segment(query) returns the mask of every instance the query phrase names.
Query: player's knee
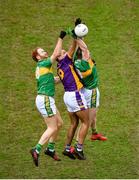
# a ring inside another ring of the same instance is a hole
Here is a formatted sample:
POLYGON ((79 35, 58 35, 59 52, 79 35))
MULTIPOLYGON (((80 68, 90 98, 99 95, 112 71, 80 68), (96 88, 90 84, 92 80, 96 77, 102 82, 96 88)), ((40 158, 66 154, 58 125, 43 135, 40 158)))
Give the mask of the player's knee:
POLYGON ((76 129, 79 123, 78 122, 74 122, 72 125, 72 128, 75 129, 76 129))
POLYGON ((90 124, 88 120, 87 121, 83 121, 82 124, 87 128, 88 128, 90 124))
POLYGON ((58 129, 61 129, 63 125, 63 121, 62 121, 58 123, 58 129))
POLYGON ((54 133, 58 131, 58 127, 56 126, 54 127, 52 128, 54 129, 52 129, 54 133))

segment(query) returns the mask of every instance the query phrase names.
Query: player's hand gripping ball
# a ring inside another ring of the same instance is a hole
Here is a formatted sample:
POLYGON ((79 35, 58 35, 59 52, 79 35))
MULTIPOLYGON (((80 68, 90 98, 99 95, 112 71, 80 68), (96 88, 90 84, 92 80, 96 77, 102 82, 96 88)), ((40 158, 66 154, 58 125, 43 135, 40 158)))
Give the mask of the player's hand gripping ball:
POLYGON ((87 35, 88 31, 88 27, 84 24, 79 24, 75 27, 74 31, 78 38, 79 37, 83 37, 87 35))

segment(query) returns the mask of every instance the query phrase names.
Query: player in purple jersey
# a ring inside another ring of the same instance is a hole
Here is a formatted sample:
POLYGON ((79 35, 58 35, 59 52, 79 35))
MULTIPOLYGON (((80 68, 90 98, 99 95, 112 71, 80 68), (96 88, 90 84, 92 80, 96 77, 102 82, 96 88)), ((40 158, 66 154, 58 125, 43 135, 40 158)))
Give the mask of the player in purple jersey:
POLYGON ((76 146, 74 154, 75 154, 77 158, 81 160, 85 160, 86 159, 83 152, 83 144, 88 131, 89 125, 89 121, 88 110, 85 98, 81 90, 83 88, 83 84, 81 83, 79 78, 74 68, 73 64, 72 59, 76 46, 76 40, 73 40, 73 42, 71 46, 67 52, 64 50, 61 51, 61 56, 59 56, 57 60, 58 62, 57 67, 57 71, 61 81, 64 87, 65 92, 64 95, 64 102, 67 108, 68 112, 71 122, 67 135, 66 146, 64 152, 63 150, 63 154, 71 158, 71 159, 75 159, 75 157, 70 151, 71 144, 76 130, 79 123, 79 118, 81 121, 81 127, 79 131, 79 137, 77 146, 76 146))

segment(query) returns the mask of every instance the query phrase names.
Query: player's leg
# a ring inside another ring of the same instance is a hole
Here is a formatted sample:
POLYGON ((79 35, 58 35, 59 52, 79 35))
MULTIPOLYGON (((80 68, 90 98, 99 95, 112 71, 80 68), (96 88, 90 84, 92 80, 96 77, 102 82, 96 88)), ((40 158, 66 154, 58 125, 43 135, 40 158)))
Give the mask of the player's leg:
POLYGON ((99 104, 100 94, 98 88, 96 88, 92 90, 91 101, 89 112, 90 126, 92 131, 91 140, 100 140, 104 141, 108 139, 100 133, 98 133, 96 125, 97 123, 97 113, 99 104))
POLYGON ((76 114, 79 118, 81 121, 81 125, 79 129, 78 139, 78 143, 81 144, 83 144, 88 131, 89 126, 89 122, 88 109, 87 110, 76 112, 76 114))
POLYGON ((57 108, 57 114, 56 115, 58 126, 58 130, 60 130, 62 128, 63 124, 63 120, 61 116, 59 111, 58 110, 57 108))
POLYGON ((76 112, 76 114, 79 118, 81 121, 81 125, 79 129, 78 136, 78 142, 75 148, 75 155, 76 155, 78 159, 83 160, 85 160, 86 159, 83 152, 83 147, 84 141, 88 131, 89 125, 89 119, 88 108, 87 110, 76 112))
POLYGON ((83 152, 83 147, 84 141, 88 131, 89 125, 89 121, 88 108, 87 110, 76 112, 76 114, 79 118, 81 121, 81 125, 78 131, 78 142, 75 147, 74 152, 74 153, 78 159, 83 160, 85 160, 86 159, 83 152))
POLYGON ((47 128, 46 132, 45 132, 44 132, 44 136, 43 134, 41 140, 40 138, 41 143, 45 144, 44 143, 43 141, 45 141, 45 137, 48 137, 45 134, 46 133, 48 136, 49 134, 49 138, 52 137, 52 133, 54 135, 56 132, 57 134, 58 128, 57 123, 57 111, 54 98, 47 96, 41 96, 43 95, 39 96, 39 94, 36 99, 36 105, 39 111, 42 115, 44 118, 46 124, 48 128, 47 128), (51 131, 55 130, 53 129, 57 129, 53 133, 51 131))
POLYGON ((55 133, 56 133, 58 129, 57 126, 57 121, 55 115, 51 117, 49 117, 44 119, 47 126, 47 129, 46 130, 42 135, 38 143, 39 144, 43 145, 48 142, 49 138, 55 133))
POLYGON ((38 166, 38 161, 39 155, 43 145, 48 142, 49 138, 55 133, 56 133, 58 128, 57 127, 57 121, 55 117, 56 112, 55 103, 54 99, 50 97, 43 95, 37 95, 36 100, 36 105, 38 110, 41 114, 42 115, 47 126, 47 128, 45 132, 42 135, 39 141, 35 147, 36 148, 31 149, 31 151, 30 152, 33 158, 35 165, 38 166))
POLYGON ((68 130, 66 144, 67 144, 71 145, 74 135, 78 125, 79 121, 78 115, 77 117, 75 113, 73 113, 69 112, 70 122, 71 122, 70 126, 68 130))
MULTIPOLYGON (((60 114, 58 110, 57 111, 57 112, 55 116, 55 117, 57 121, 57 126, 58 130, 50 137, 49 142, 50 143, 54 143, 56 141, 59 131, 63 125, 63 121, 60 114)), ((49 144, 48 145, 49 147, 49 144)))
POLYGON ((91 108, 90 107, 89 112, 90 125, 92 132, 92 134, 97 133, 96 123, 97 119, 96 115, 97 117, 97 109, 95 108, 91 108))
POLYGON ((58 110, 57 111, 57 112, 55 116, 55 117, 57 121, 57 126, 58 130, 50 137, 47 147, 44 152, 45 154, 50 156, 51 157, 55 160, 60 161, 60 159, 56 153, 55 148, 55 142, 57 138, 59 131, 61 128, 63 124, 63 121, 60 114, 58 110))
POLYGON ((77 146, 78 141, 79 137, 79 133, 80 131, 81 125, 80 125, 77 130, 76 139, 75 146, 77 146))
MULTIPOLYGON (((76 92, 65 92, 64 97, 64 101, 67 107, 67 109, 69 113, 71 121, 71 124, 69 128, 67 138, 67 142, 66 140, 67 146, 66 148, 69 152, 70 150, 70 148, 71 142, 73 138, 78 125, 79 120, 80 116, 78 115, 81 114, 76 112, 84 111, 88 108, 87 107, 85 99, 83 94, 79 91, 74 91, 76 92)), ((82 133, 78 136, 84 136, 84 133, 86 133, 86 128, 85 130, 86 123, 83 122, 83 125, 81 131, 82 133)), ((84 121, 84 116, 83 119, 80 121, 84 121)), ((79 138, 82 139, 82 138, 83 137, 79 138)), ((86 111, 88 112, 88 110, 86 111)), ((88 113, 87 114, 88 117, 88 113)), ((82 112, 81 113, 82 115, 82 112)))
POLYGON ((87 105, 84 95, 82 92, 82 90, 78 91, 80 92, 76 92, 76 99, 78 110, 76 111, 76 115, 77 115, 81 122, 81 125, 78 132, 78 142, 76 147, 75 148, 75 152, 78 158, 79 159, 83 160, 86 159, 83 153, 83 144, 88 131, 89 125, 89 117, 87 105))
POLYGON ((79 95, 80 93, 80 99, 79 96, 75 96, 78 97, 77 100, 77 102, 79 106, 79 111, 76 111, 76 115, 77 115, 81 122, 80 128, 79 129, 77 133, 78 138, 78 142, 75 148, 75 153, 78 159, 83 160, 85 160, 86 159, 83 152, 83 144, 88 131, 89 125, 89 117, 87 105, 84 95, 80 90, 79 95), (85 108, 82 108, 83 107, 85 108))
POLYGON ((72 159, 75 159, 74 155, 70 152, 71 144, 76 130, 79 122, 79 119, 74 112, 72 113, 73 112, 69 112, 70 121, 71 123, 67 133, 67 136, 65 148, 63 152, 63 154, 67 156, 72 159))
POLYGON ((77 112, 76 108, 78 108, 75 92, 74 91, 72 92, 65 92, 64 95, 64 101, 65 105, 66 105, 70 120, 70 124, 67 134, 66 145, 69 144, 71 145, 72 140, 74 136, 75 131, 78 125, 79 120, 78 119, 75 113, 76 110, 77 112))
POLYGON ((40 139, 35 147, 36 148, 31 149, 31 151, 30 151, 34 161, 35 165, 38 166, 38 161, 39 155, 41 151, 43 145, 48 142, 49 138, 57 131, 57 122, 55 118, 55 116, 50 117, 44 118, 45 122, 47 126, 47 128, 42 135, 40 139))

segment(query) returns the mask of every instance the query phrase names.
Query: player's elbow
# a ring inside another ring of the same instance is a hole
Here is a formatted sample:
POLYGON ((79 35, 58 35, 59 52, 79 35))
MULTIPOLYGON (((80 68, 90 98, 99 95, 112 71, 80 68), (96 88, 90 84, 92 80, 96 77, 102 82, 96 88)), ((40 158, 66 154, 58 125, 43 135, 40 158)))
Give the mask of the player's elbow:
POLYGON ((56 59, 61 55, 61 51, 56 51, 54 54, 54 55, 56 58, 56 59))

